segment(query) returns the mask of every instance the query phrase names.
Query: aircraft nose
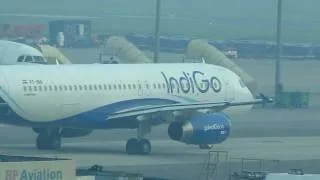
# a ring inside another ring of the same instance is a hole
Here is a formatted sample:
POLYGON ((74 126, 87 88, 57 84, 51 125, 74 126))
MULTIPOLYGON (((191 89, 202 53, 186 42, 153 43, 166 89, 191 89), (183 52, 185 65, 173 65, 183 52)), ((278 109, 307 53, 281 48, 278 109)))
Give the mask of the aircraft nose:
POLYGON ((255 99, 253 94, 252 93, 248 88, 244 88, 244 89, 241 93, 242 98, 243 96, 243 100, 250 101, 255 99))

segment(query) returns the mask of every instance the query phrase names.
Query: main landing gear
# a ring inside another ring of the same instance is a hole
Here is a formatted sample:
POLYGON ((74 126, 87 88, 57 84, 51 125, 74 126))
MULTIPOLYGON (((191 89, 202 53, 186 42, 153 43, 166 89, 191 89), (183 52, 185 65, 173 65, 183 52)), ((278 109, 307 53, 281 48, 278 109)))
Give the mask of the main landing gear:
POLYGON ((199 145, 199 148, 202 149, 212 149, 213 147, 213 145, 209 144, 203 144, 199 145))
POLYGON ((36 140, 36 145, 39 150, 54 150, 61 149, 61 139, 60 134, 58 129, 56 130, 42 130, 41 133, 40 131, 36 140))
POLYGON ((147 155, 151 153, 151 144, 149 140, 143 138, 145 135, 151 132, 151 126, 150 126, 147 124, 143 124, 141 123, 137 129, 138 138, 133 138, 128 140, 126 144, 126 153, 129 154, 134 154, 147 155))

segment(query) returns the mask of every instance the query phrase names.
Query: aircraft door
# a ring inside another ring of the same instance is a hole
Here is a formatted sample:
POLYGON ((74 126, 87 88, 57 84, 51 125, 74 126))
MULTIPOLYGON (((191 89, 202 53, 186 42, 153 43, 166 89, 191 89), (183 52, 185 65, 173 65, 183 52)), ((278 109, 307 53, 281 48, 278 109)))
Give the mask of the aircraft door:
POLYGON ((0 46, 0 64, 5 64, 3 63, 4 59, 4 58, 6 51, 7 48, 3 46, 0 46))
POLYGON ((147 82, 149 81, 138 81, 137 85, 138 91, 138 96, 141 97, 147 97, 151 95, 151 87, 149 83, 147 82))
POLYGON ((147 81, 143 81, 145 82, 141 84, 143 84, 142 87, 142 93, 144 97, 147 97, 151 95, 151 93, 152 85, 147 81))
POLYGON ((226 81, 225 82, 225 100, 227 101, 231 101, 235 99, 235 92, 234 87, 230 82, 226 81))

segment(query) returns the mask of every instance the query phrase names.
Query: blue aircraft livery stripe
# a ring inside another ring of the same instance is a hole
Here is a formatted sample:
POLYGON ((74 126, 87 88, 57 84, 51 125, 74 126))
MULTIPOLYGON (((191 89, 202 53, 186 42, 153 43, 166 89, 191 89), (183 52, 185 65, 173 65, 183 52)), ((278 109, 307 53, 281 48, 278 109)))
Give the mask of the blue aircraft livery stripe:
POLYGON ((179 97, 180 101, 176 100, 161 98, 152 98, 134 99, 121 101, 105 105, 101 107, 78 114, 67 118, 61 119, 57 119, 56 121, 48 122, 32 122, 21 118, 16 116, 9 119, 4 119, 1 121, 6 121, 6 123, 10 124, 14 123, 15 125, 30 126, 30 125, 35 126, 39 126, 51 124, 54 126, 57 125, 57 126, 62 125, 62 126, 67 125, 67 126, 71 124, 75 125, 84 126, 97 124, 98 125, 107 123, 106 118, 109 114, 129 109, 151 105, 165 105, 181 103, 183 101, 187 101, 183 98, 179 97))
POLYGON ((149 98, 145 99, 134 99, 116 102, 116 103, 109 104, 93 110, 82 113, 75 116, 78 120, 88 121, 89 118, 92 121, 104 121, 108 114, 114 113, 115 112, 133 108, 138 107, 140 107, 150 105, 162 105, 179 103, 179 101, 170 100, 168 99, 152 98, 149 98))

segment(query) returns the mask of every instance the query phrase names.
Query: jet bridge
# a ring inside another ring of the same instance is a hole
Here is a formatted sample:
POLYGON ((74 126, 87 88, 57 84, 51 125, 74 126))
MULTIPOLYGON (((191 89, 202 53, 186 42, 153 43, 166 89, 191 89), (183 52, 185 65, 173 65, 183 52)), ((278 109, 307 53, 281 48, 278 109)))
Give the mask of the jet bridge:
POLYGON ((196 39, 198 40, 193 40, 189 42, 188 47, 187 45, 186 56, 189 58, 204 58, 206 62, 206 63, 218 65, 222 66, 229 69, 230 70, 239 75, 250 90, 255 96, 257 93, 257 84, 255 80, 249 75, 245 72, 237 65, 232 61, 225 56, 227 55, 225 55, 216 48, 208 43, 207 41, 200 39, 196 39))
POLYGON ((66 57, 55 47, 49 45, 43 44, 37 44, 36 47, 43 55, 48 61, 48 64, 58 64, 56 63, 63 64, 72 64, 67 57, 66 57))
POLYGON ((113 37, 108 38, 107 43, 106 41, 106 46, 105 48, 109 50, 113 55, 118 57, 124 63, 150 63, 154 62, 147 57, 147 56, 131 43, 128 41, 123 37, 111 36, 113 37))

